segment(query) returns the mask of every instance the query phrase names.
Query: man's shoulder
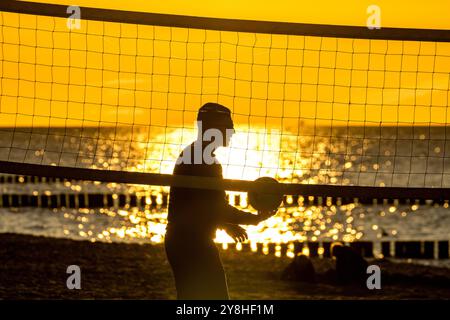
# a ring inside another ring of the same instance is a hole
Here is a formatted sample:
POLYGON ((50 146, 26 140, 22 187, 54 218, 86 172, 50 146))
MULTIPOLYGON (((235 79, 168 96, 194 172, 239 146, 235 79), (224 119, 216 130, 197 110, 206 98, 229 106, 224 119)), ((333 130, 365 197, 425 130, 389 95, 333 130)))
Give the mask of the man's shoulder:
POLYGON ((220 163, 215 159, 214 163, 208 164, 203 161, 197 163, 193 160, 196 160, 193 152, 193 148, 192 144, 184 148, 180 154, 175 164, 173 173, 181 175, 190 175, 207 176, 222 177, 222 167, 220 163))

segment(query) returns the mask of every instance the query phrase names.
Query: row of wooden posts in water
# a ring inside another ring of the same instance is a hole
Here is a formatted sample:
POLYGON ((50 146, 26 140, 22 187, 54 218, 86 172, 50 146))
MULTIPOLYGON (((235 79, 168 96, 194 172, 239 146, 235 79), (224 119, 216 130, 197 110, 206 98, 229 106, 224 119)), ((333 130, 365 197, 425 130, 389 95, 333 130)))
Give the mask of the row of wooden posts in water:
MULTIPOLYGON (((150 208, 163 208, 168 206, 168 193, 151 194, 142 192, 125 194, 107 193, 91 193, 70 191, 65 193, 34 192, 30 194, 21 193, 0 194, 0 207, 10 208, 29 207, 52 208, 71 208, 75 209, 88 208, 137 208, 141 209, 150 208)), ((441 241, 381 241, 379 250, 383 257, 435 259, 449 259, 449 241, 443 240, 441 241)), ((285 196, 283 200, 283 206, 314 205, 338 205, 357 202, 364 203, 355 199, 347 199, 323 197, 312 197, 304 198, 300 196, 285 196)), ((305 247, 310 257, 318 256, 329 257, 331 242, 295 242, 294 247, 294 254, 301 252, 305 247)), ((8 184, 41 183, 64 183, 65 180, 54 178, 36 177, 12 175, 0 175, 0 183, 8 184)), ((365 257, 374 257, 374 242, 368 241, 356 241, 349 244, 351 246, 365 257)), ((282 244, 268 243, 266 251, 273 254, 278 247, 281 254, 286 253, 289 244, 282 244)), ((243 205, 241 194, 227 194, 228 201, 235 205, 243 205)), ((382 200, 372 199, 370 203, 374 205, 381 204, 399 204, 396 200, 382 200)), ((242 250, 250 250, 248 242, 241 245, 242 250)), ((422 204, 427 202, 411 201, 411 204, 422 204)), ((258 251, 262 251, 262 244, 258 243, 258 251)))
MULTIPOLYGON (((440 205, 449 206, 449 200, 403 199, 395 199, 395 197, 388 199, 378 199, 370 197, 370 195, 366 198, 339 197, 315 196, 304 197, 300 195, 290 195, 283 198, 283 206, 289 206, 318 205, 323 206, 340 205, 353 203, 357 203, 373 205, 396 205, 403 204, 410 205, 417 204, 440 205)), ((0 175, 0 184, 48 184, 59 183, 63 184, 68 181, 73 185, 75 185, 80 182, 75 181, 49 177, 12 175, 0 175)), ((70 197, 78 197, 78 201, 74 199, 71 203, 75 205, 75 202, 82 206, 86 201, 86 196, 90 198, 89 206, 93 208, 96 207, 110 206, 114 199, 109 199, 115 195, 111 194, 105 195, 108 199, 103 201, 103 194, 86 195, 81 193, 76 193, 70 197)), ((119 196, 119 201, 118 205, 122 207, 128 206, 146 206, 145 201, 139 201, 139 195, 135 194, 124 194, 119 196)), ((238 205, 242 205, 243 201, 241 194, 237 193, 232 195, 231 203, 238 205)), ((152 205, 166 205, 168 194, 164 192, 160 201, 151 202, 152 205)), ((28 204, 27 200, 22 201, 13 199, 15 206, 18 203, 28 204)), ((57 203, 54 201, 46 201, 44 200, 39 203, 57 203)), ((4 206, 8 206, 8 200, 4 200, 4 206)), ((32 203, 37 203, 37 201, 32 201, 32 203)))
MULTIPOLYGON (((151 192, 141 192, 117 194, 113 193, 113 191, 104 193, 89 193, 72 191, 66 192, 62 191, 48 192, 40 192, 36 191, 32 194, 10 193, 0 194, 0 207, 20 207, 25 206, 58 208, 58 207, 81 208, 96 208, 115 207, 124 208, 133 207, 144 208, 147 206, 155 207, 160 206, 167 206, 168 202, 168 193, 162 192, 158 195, 151 192)), ((285 195, 283 198, 283 206, 300 206, 315 205, 322 206, 341 205, 353 203, 357 203, 373 205, 392 205, 396 206, 401 204, 412 205, 443 205, 448 208, 449 204, 448 200, 434 201, 428 200, 398 199, 348 198, 320 196, 312 197, 314 196, 305 197, 298 195, 285 195)), ((67 181, 56 178, 35 177, 12 175, 0 175, 0 184, 22 184, 29 183, 34 184, 43 183, 48 184, 59 183, 63 184, 67 181)), ((231 194, 227 194, 227 200, 232 204, 245 207, 247 206, 247 201, 245 193, 235 193, 231 194)), ((77 181, 68 181, 73 185, 77 185, 77 181)))
MULTIPOLYGON (((168 193, 163 192, 158 194, 145 192, 127 193, 99 193, 71 192, 61 193, 59 190, 54 193, 44 191, 40 193, 36 191, 32 194, 16 193, 6 193, 0 194, 0 207, 31 207, 58 208, 62 207, 71 208, 125 208, 136 207, 142 209, 148 207, 166 207, 168 204, 168 193)), ((327 198, 326 202, 323 202, 321 197, 314 197, 314 199, 299 199, 299 196, 284 196, 283 202, 283 206, 288 207, 314 205, 323 206, 340 205, 352 203, 358 203, 358 199, 349 199, 333 198, 334 199, 327 198)), ((243 207, 247 207, 247 201, 243 202, 239 193, 232 195, 227 195, 227 200, 232 204, 243 207)), ((375 198, 371 205, 399 205, 400 203, 394 200, 390 201, 386 200, 379 202, 375 198)), ((410 201, 409 205, 418 204, 425 204, 430 205, 431 203, 416 202, 410 201)), ((449 207, 447 202, 442 205, 449 207)), ((433 205, 438 205, 434 202, 433 205)))
MULTIPOLYGON (((370 241, 357 241, 346 244, 358 252, 365 258, 370 258, 379 257, 379 253, 383 258, 397 258, 426 259, 449 259, 449 241, 444 240, 440 241, 382 241, 378 242, 370 241), (375 245, 380 247, 375 249, 375 245), (378 254, 375 253, 377 250, 378 254)), ((278 251, 280 256, 286 255, 289 246, 293 244, 293 254, 306 253, 311 257, 322 257, 327 258, 331 257, 331 247, 333 242, 329 241, 321 241, 319 242, 307 242, 283 243, 279 244, 275 243, 257 243, 254 251, 259 252, 263 252, 267 254, 274 254, 278 251)), ((248 243, 236 244, 227 245, 227 248, 235 246, 240 251, 251 251, 251 244, 248 243)))

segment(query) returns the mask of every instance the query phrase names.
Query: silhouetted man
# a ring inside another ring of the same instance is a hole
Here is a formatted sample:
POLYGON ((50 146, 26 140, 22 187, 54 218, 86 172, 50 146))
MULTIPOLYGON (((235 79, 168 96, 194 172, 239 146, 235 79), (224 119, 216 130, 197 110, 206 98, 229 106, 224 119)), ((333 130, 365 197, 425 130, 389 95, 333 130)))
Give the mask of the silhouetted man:
MULTIPOLYGON (((166 253, 174 275, 178 299, 228 299, 228 293, 226 279, 217 248, 214 241, 217 228, 222 228, 237 241, 244 241, 247 237, 245 230, 238 224, 251 224, 255 225, 273 215, 275 212, 260 212, 256 215, 237 209, 227 203, 224 190, 203 189, 172 187, 170 193, 168 220, 166 231, 165 243, 166 253)), ((215 149, 221 146, 228 146, 231 136, 234 132, 234 128, 230 110, 224 106, 214 103, 207 103, 199 109, 197 118, 198 132, 198 139, 183 150, 175 166, 174 175, 185 175, 222 178, 222 168, 216 159, 214 153, 215 149)))

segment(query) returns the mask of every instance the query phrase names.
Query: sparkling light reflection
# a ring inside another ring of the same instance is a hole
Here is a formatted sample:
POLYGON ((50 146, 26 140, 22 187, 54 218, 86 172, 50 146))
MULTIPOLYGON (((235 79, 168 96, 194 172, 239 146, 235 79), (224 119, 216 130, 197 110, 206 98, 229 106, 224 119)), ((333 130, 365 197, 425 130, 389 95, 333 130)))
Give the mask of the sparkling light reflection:
MULTIPOLYGON (((222 148, 217 151, 217 157, 222 164, 224 177, 228 178, 253 180, 261 176, 272 176, 281 181, 308 183, 332 183, 342 178, 343 172, 332 168, 343 168, 350 169, 358 166, 348 159, 339 164, 327 154, 328 144, 318 139, 315 146, 318 149, 307 157, 302 155, 302 148, 308 144, 299 137, 282 140, 279 132, 257 129, 250 132, 241 129, 233 138, 230 148, 222 148), (295 143, 299 144, 297 151, 290 153, 280 153, 283 143, 295 143)), ((367 211, 376 210, 354 203, 343 205, 335 205, 328 200, 322 205, 310 204, 310 198, 287 196, 285 207, 280 207, 277 215, 255 226, 246 227, 249 237, 248 246, 251 251, 259 251, 259 243, 264 254, 269 254, 269 244, 276 244, 274 248, 276 256, 280 256, 282 248, 286 248, 283 253, 290 258, 294 256, 293 242, 315 241, 339 241, 350 242, 362 239, 367 232, 377 232, 377 238, 382 235, 378 225, 373 224, 370 230, 366 230, 363 226, 355 224, 355 219, 363 220, 367 211)), ((76 232, 78 237, 108 242, 135 239, 157 243, 163 242, 167 220, 167 208, 163 206, 163 194, 170 190, 166 187, 144 186, 124 186, 116 184, 107 184, 107 190, 113 191, 116 199, 118 193, 135 193, 145 198, 145 208, 128 207, 124 209, 76 210, 64 214, 64 219, 77 221, 79 227, 76 231, 66 227, 63 234, 71 236, 76 232), (107 218, 102 223, 99 222, 98 216, 107 218)), ((145 154, 145 161, 129 166, 125 170, 171 173, 176 159, 183 146, 193 141, 196 133, 185 129, 165 133, 164 143, 140 143, 136 149, 145 154)), ((401 218, 418 209, 418 205, 414 204, 400 211, 395 204, 379 208, 379 216, 398 214, 401 218)), ((225 249, 231 246, 239 250, 245 250, 241 244, 234 245, 232 240, 223 230, 217 230, 215 241, 225 249)), ((228 192, 231 204, 238 195, 238 207, 255 212, 248 204, 246 193, 228 192)), ((66 185, 76 192, 85 190, 86 186, 66 185)), ((396 237, 399 230, 389 230, 390 236, 396 237)), ((309 254, 309 247, 303 247, 303 254, 309 254)), ((158 136, 155 140, 162 141, 162 136, 158 136)), ((319 248, 319 254, 323 254, 323 248, 319 248)))

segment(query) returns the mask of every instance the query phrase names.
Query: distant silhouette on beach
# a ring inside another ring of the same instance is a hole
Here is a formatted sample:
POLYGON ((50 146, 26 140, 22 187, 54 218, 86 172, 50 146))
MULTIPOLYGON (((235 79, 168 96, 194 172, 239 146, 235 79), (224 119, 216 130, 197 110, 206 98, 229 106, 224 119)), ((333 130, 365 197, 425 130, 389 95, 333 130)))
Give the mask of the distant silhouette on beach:
MULTIPOLYGON (((166 230, 165 242, 166 254, 174 275, 178 299, 229 299, 226 277, 214 239, 217 229, 223 229, 236 241, 243 241, 247 239, 246 230, 238 225, 255 225, 273 215, 273 211, 264 212, 260 211, 255 215, 238 209, 228 204, 224 190, 171 187, 168 212, 168 224, 166 230)), ((197 118, 198 132, 197 140, 185 148, 177 160, 173 175, 183 175, 222 178, 222 167, 215 157, 214 151, 219 147, 225 147, 229 145, 234 128, 230 110, 222 105, 214 103, 207 103, 199 109, 197 118)))
POLYGON ((343 285, 359 285, 364 287, 366 283, 367 276, 366 272, 368 265, 367 261, 357 252, 353 248, 337 243, 332 246, 332 255, 336 260, 336 280, 338 284, 343 285))
POLYGON ((324 283, 339 286, 366 288, 367 270, 368 264, 361 254, 354 249, 339 242, 331 244, 331 255, 335 265, 325 271, 316 272, 312 259, 305 255, 300 253, 295 256, 291 263, 286 266, 281 275, 281 279, 286 281, 304 283, 313 283, 317 284, 324 283))
POLYGON ((305 255, 301 254, 297 254, 293 260, 284 270, 281 277, 282 280, 292 281, 296 281, 312 283, 316 282, 316 273, 313 265, 310 258, 305 255))

